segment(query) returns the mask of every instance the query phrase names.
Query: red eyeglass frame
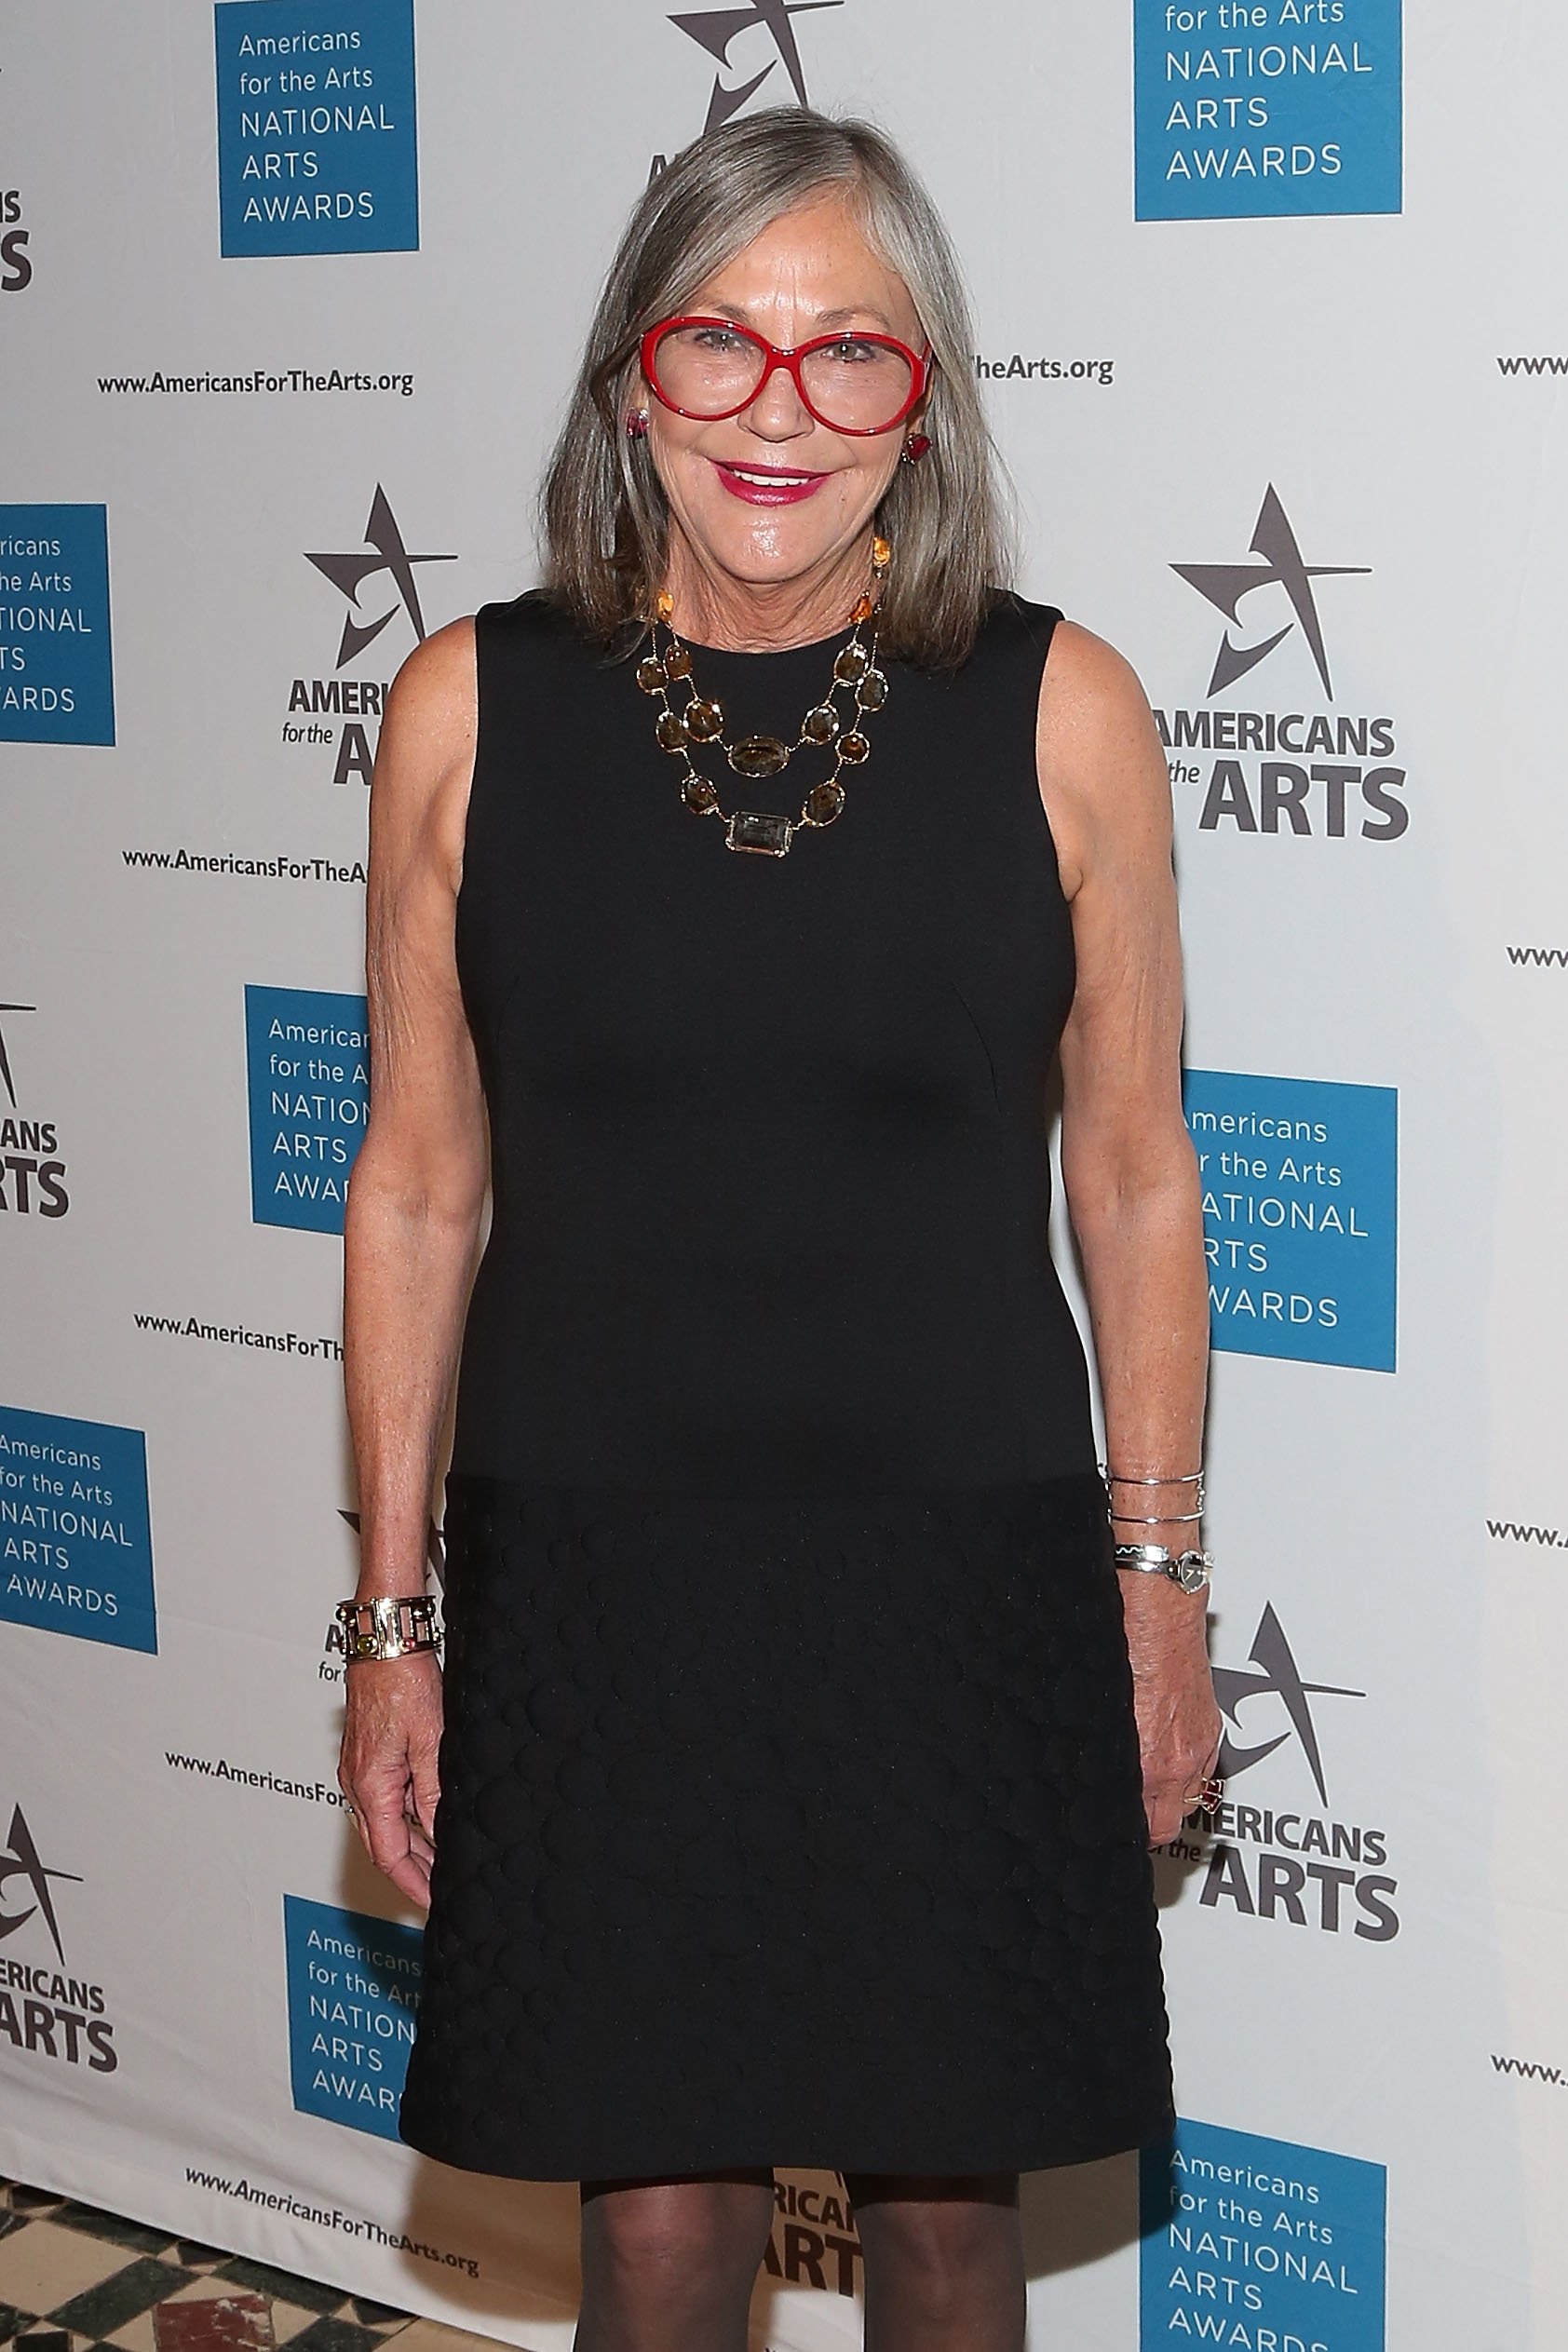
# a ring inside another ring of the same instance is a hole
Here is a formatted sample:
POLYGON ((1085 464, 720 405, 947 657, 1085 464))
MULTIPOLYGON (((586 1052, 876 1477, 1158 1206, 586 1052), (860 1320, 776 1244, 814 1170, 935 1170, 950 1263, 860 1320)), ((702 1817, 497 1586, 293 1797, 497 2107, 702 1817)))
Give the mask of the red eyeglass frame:
POLYGON ((877 331, 859 333, 842 330, 814 338, 799 347, 780 347, 735 320, 698 314, 675 316, 655 323, 642 337, 640 356, 642 376, 661 404, 674 413, 700 422, 723 421, 742 412, 758 399, 772 374, 781 367, 791 377, 802 404, 812 417, 830 430, 848 437, 872 438, 894 430, 904 422, 924 396, 929 382, 933 356, 928 345, 924 356, 896 337, 877 331), (895 350, 906 359, 912 371, 912 389, 904 404, 886 424, 874 427, 849 427, 835 424, 816 408, 806 392, 801 375, 802 363, 812 352, 847 341, 873 343, 895 350), (763 351, 766 361, 763 375, 746 398, 728 410, 712 413, 685 411, 669 398, 658 383, 653 357, 657 344, 666 333, 688 327, 716 327, 744 338, 763 351))

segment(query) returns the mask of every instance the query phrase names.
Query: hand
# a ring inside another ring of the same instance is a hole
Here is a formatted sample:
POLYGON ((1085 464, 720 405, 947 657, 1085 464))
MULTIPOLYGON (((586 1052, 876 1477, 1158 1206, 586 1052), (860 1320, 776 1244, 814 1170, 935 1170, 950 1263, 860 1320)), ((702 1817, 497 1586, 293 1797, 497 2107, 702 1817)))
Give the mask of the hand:
POLYGON ((1137 1573, 1120 1575, 1143 1773, 1144 1802, 1151 1846, 1163 1845, 1178 1835, 1183 1818, 1194 1810, 1218 1757, 1223 1725, 1214 1696, 1207 1648, 1205 1596, 1183 1594, 1171 1582, 1137 1573))
POLYGON ((349 1662, 346 1670, 346 1714, 338 1779, 370 1859, 421 1910, 428 1910, 435 1814, 439 1790, 437 1765, 442 1722, 442 1685, 439 1667, 433 1654, 424 1653, 398 1659, 349 1662))

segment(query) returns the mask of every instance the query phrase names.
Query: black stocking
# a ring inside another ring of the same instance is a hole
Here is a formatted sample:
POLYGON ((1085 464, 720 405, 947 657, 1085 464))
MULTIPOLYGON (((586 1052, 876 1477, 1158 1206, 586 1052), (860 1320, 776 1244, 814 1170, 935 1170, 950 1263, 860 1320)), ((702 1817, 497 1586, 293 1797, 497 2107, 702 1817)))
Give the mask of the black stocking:
POLYGON ((588 2182, 581 2183, 583 2294, 574 2352, 746 2352, 750 2300, 775 2210, 773 2171, 763 2169, 716 2174, 588 2182))
POLYGON ((864 2260, 867 2352, 1023 2352, 1026 2318, 1025 2271, 1015 2174, 930 2176, 845 2173, 845 2183, 856 2215, 864 2260))

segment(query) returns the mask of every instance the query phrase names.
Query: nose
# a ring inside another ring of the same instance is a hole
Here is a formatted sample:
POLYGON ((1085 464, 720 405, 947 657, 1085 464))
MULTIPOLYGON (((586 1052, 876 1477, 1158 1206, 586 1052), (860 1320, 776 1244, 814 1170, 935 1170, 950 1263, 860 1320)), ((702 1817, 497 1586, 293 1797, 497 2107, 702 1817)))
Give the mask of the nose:
POLYGON ((771 443, 784 442, 809 433, 816 424, 803 401, 787 364, 774 358, 750 405, 742 413, 742 422, 761 439, 771 443))

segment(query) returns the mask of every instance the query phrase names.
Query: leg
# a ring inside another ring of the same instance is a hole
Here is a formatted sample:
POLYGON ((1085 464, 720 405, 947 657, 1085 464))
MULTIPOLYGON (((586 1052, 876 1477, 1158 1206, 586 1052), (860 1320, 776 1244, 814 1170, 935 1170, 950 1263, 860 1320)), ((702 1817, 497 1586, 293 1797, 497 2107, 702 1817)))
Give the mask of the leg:
POLYGON ((849 2173, 845 2176, 863 2250, 866 2311, 865 2352, 1022 2352, 1025 2332, 1025 2275, 1016 2174, 931 2176, 849 2173))
POLYGON ((773 2170, 764 2169, 657 2179, 584 2182, 581 2185, 583 2297, 574 2352, 746 2352, 749 2305, 775 2208, 773 2170))

